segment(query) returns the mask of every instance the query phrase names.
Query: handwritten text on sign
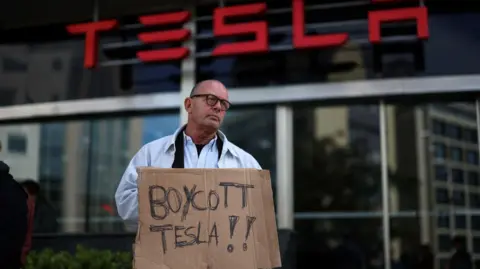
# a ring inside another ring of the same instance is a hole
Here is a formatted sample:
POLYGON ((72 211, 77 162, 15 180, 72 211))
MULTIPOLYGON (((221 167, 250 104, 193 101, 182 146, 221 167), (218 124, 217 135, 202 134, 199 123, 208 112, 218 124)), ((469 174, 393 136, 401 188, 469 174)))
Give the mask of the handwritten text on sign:
MULTIPOLYGON (((229 204, 239 205, 238 203, 229 200, 229 192, 236 191, 241 192, 241 208, 247 207, 248 195, 248 190, 254 188, 254 185, 228 182, 220 182, 218 186, 223 187, 223 193, 220 195, 217 190, 198 190, 196 185, 189 187, 184 185, 182 191, 174 187, 165 188, 159 185, 153 185, 149 187, 149 194, 150 214, 153 219, 158 220, 163 220, 167 219, 171 213, 177 214, 181 214, 181 223, 187 220, 190 210, 201 211, 215 211, 222 208, 228 210, 229 204)), ((171 224, 155 225, 150 225, 150 232, 161 232, 163 253, 166 253, 168 248, 167 237, 167 233, 173 233, 174 237, 174 248, 178 248, 203 244, 209 244, 213 242, 218 246, 219 242, 218 222, 213 221, 208 229, 202 228, 202 221, 198 221, 197 225, 175 225, 171 224)), ((246 216, 244 220, 246 224, 245 239, 245 243, 243 243, 243 250, 247 252, 248 246, 246 242, 251 232, 252 226, 256 219, 254 216, 246 216)), ((240 216, 234 215, 228 215, 229 230, 230 239, 234 237, 236 225, 241 221, 240 216)), ((233 244, 228 244, 227 251, 231 253, 234 249, 233 244)))

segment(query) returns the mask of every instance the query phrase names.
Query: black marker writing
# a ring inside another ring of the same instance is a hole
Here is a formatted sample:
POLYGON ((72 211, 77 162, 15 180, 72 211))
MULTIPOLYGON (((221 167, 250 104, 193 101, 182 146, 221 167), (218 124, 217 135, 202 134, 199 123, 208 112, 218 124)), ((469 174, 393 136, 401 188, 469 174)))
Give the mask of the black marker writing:
MULTIPOLYGON (((156 220, 163 220, 169 216, 170 212, 177 213, 182 209, 181 221, 185 221, 191 207, 196 210, 200 211, 211 210, 217 210, 220 203, 220 197, 216 190, 211 190, 209 191, 205 201, 199 203, 198 198, 202 201, 205 198, 206 190, 196 190, 197 186, 195 184, 190 188, 183 186, 183 191, 185 198, 182 196, 182 192, 175 188, 171 187, 167 189, 165 187, 157 185, 149 186, 149 193, 150 213, 152 218, 156 220)), ((222 182, 218 185, 224 187, 224 207, 228 208, 228 192, 229 187, 238 188, 242 190, 242 208, 247 207, 247 189, 255 187, 253 185, 228 182, 222 182)))
POLYGON ((174 188, 169 188, 167 191, 163 186, 154 185, 149 187, 149 195, 150 209, 151 217, 157 220, 163 220, 168 216, 170 211, 175 213, 179 212, 182 202, 182 197, 180 192, 174 188), (155 199, 154 195, 157 190, 162 192, 160 199, 155 199), (159 215, 155 209, 159 207, 163 208, 163 215, 159 215), (172 203, 171 199, 175 199, 172 203))
POLYGON ((206 229, 202 227, 202 223, 198 221, 198 225, 194 226, 172 225, 171 224, 165 225, 150 225, 150 232, 161 232, 161 238, 163 253, 166 253, 168 248, 167 245, 167 231, 173 231, 174 244, 174 248, 181 248, 189 246, 204 244, 209 244, 215 239, 215 245, 218 246, 219 238, 217 224, 214 222, 212 227, 208 235, 206 229))
POLYGON ((177 189, 173 188, 169 188, 166 194, 166 198, 169 206, 169 210, 175 213, 178 213, 181 208, 182 203, 182 199, 181 194, 177 189), (176 201, 172 203, 171 196, 171 194, 174 194, 174 198, 176 198, 176 201), (176 209, 174 209, 172 205, 174 205, 176 202, 176 209))
POLYGON ((233 216, 229 216, 229 220, 230 226, 229 225, 230 231, 230 237, 232 240, 234 232, 236 225, 237 224, 239 220, 239 216, 237 216, 231 215, 233 216))
POLYGON ((181 220, 183 221, 185 220, 189 210, 191 202, 194 196, 194 192, 196 188, 196 185, 195 185, 189 190, 185 185, 184 188, 183 187, 185 193, 186 199, 186 201, 183 208, 181 220))
POLYGON ((189 246, 196 244, 198 245, 203 243, 207 243, 208 242, 200 239, 201 226, 201 222, 200 224, 199 222, 197 227, 193 226, 186 228, 183 226, 175 226, 175 248, 189 246), (185 237, 189 237, 191 241, 179 240, 185 237))
POLYGON ((216 246, 218 246, 219 240, 219 238, 217 230, 217 226, 215 222, 214 223, 211 230, 209 234, 209 240, 208 242, 210 245, 212 238, 215 238, 216 244, 216 246))
POLYGON ((248 250, 248 246, 246 241, 247 241, 254 222, 255 222, 256 218, 257 217, 253 217, 247 216, 247 225, 245 237, 245 242, 243 244, 243 250, 246 251, 248 250))
POLYGON ((165 231, 174 229, 173 228, 172 225, 151 225, 150 227, 150 231, 153 232, 161 232, 162 241, 162 245, 164 254, 166 253, 167 249, 166 238, 165 231))
POLYGON ((245 241, 247 240, 250 234, 250 233, 252 226, 256 219, 256 217, 247 216, 246 219, 247 217, 247 229, 245 237, 245 241))
POLYGON ((227 208, 228 206, 228 187, 232 187, 241 188, 242 190, 242 208, 245 208, 247 205, 247 189, 250 188, 254 188, 254 185, 246 184, 235 183, 229 182, 222 182, 218 185, 224 187, 224 207, 227 208))
POLYGON ((212 210, 212 211, 217 209, 220 202, 220 198, 216 191, 215 190, 211 190, 209 193, 208 198, 208 205, 210 210, 212 210), (214 201, 211 200, 213 199, 214 201))

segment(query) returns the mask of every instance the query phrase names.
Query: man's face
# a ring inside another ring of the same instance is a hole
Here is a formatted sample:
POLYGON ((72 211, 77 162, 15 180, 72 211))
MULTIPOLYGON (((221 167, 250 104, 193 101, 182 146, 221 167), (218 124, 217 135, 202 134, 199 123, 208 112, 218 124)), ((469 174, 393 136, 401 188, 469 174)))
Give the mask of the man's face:
POLYGON ((191 120, 196 124, 200 126, 213 129, 218 130, 225 116, 226 111, 229 107, 227 90, 220 82, 214 81, 205 81, 197 86, 194 95, 186 100, 185 105, 186 109, 189 114, 191 120))

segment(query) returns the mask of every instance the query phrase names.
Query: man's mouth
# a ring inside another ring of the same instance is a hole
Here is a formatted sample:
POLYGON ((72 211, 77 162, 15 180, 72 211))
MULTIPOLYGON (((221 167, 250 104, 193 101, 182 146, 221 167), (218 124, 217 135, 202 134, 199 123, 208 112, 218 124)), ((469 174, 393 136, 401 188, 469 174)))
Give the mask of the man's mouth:
POLYGON ((214 120, 219 121, 220 120, 217 116, 211 115, 209 115, 209 118, 216 119, 214 120))

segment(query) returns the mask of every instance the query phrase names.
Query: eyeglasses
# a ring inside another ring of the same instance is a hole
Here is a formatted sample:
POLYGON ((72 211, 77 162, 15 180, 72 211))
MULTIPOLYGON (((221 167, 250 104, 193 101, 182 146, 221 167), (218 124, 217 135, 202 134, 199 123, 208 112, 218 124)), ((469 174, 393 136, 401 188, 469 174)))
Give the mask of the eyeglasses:
POLYGON ((205 97, 205 100, 208 105, 212 107, 216 105, 219 101, 221 105, 221 110, 226 111, 230 108, 231 104, 230 102, 224 99, 221 99, 214 95, 210 94, 197 94, 199 95, 194 95, 190 96, 190 98, 203 97, 205 97))

